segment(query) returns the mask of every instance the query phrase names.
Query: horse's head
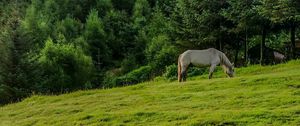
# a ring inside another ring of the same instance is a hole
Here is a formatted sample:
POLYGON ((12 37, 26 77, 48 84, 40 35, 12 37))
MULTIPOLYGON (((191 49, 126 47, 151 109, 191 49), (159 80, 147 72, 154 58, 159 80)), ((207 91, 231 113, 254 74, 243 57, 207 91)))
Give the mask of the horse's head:
POLYGON ((229 77, 233 77, 235 72, 234 71, 234 62, 232 65, 227 67, 226 73, 229 77))

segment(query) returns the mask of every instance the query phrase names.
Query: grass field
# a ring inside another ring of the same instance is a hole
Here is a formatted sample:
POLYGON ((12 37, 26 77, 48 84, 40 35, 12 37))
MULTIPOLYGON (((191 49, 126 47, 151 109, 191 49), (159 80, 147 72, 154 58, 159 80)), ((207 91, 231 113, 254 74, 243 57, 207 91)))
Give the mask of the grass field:
POLYGON ((31 125, 71 126, 76 125, 80 126, 84 125, 139 125, 143 126, 148 125, 188 125, 192 126, 205 125, 251 125, 255 126, 260 125, 274 125, 283 126, 281 125, 293 126, 300 125, 300 60, 283 64, 263 67, 259 66, 252 66, 245 68, 240 68, 236 70, 236 77, 227 79, 223 73, 217 72, 212 80, 208 80, 206 75, 189 78, 186 83, 171 82, 160 80, 144 83, 132 86, 102 90, 77 91, 73 93, 56 96, 33 96, 21 102, 0 107, 0 125, 6 126, 31 125))

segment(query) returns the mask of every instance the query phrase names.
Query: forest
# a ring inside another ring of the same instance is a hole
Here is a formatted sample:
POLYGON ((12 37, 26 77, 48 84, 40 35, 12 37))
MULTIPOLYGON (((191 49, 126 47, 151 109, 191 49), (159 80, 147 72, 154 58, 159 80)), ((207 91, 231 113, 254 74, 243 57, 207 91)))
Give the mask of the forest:
MULTIPOLYGON (((299 57, 299 51, 297 47, 298 38, 300 38, 299 28, 300 18, 300 1, 295 0, 167 0, 45 0, 0 0, 0 105, 20 100, 33 94, 59 94, 79 90, 102 88, 109 88, 130 85, 150 80, 158 76, 175 77, 177 59, 179 54, 189 49, 198 49, 215 48, 225 53, 231 61, 240 67, 250 65, 249 54, 248 50, 258 45, 259 61, 260 65, 269 65, 265 49, 270 48, 283 53, 289 60, 299 57)), ((203 73, 203 69, 190 69, 195 73, 203 73)))

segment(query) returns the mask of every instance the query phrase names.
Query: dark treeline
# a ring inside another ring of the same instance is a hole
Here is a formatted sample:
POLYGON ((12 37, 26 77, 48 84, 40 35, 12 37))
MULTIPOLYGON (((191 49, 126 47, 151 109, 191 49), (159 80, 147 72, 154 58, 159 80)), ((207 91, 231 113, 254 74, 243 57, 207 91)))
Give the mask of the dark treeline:
MULTIPOLYGON (((289 58, 296 57, 295 40, 299 38, 298 27, 300 19, 300 2, 296 0, 170 0, 90 0, 86 1, 80 0, 0 0, 0 103, 6 103, 20 99, 34 93, 57 94, 81 89, 104 88, 133 84, 151 79, 164 73, 166 67, 176 63, 178 55, 187 49, 201 49, 213 47, 225 52, 231 60, 240 65, 248 65, 248 49, 260 43, 261 51, 267 46, 290 54, 289 58), (286 50, 287 45, 292 48, 286 50)), ((261 62, 265 57, 261 54, 261 62)))

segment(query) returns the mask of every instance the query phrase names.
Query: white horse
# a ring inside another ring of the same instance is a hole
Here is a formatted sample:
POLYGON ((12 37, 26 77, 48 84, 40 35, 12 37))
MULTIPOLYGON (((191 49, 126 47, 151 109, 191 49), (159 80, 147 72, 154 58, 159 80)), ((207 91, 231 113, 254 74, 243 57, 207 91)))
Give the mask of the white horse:
POLYGON ((184 81, 186 81, 186 75, 187 69, 190 63, 191 63, 195 66, 201 67, 205 67, 210 66, 209 73, 209 79, 211 79, 213 74, 213 72, 217 65, 219 64, 221 65, 223 69, 229 77, 233 77, 234 73, 234 66, 228 59, 224 53, 218 50, 213 48, 208 48, 210 49, 200 50, 188 50, 181 54, 178 59, 178 80, 179 82, 184 81))

